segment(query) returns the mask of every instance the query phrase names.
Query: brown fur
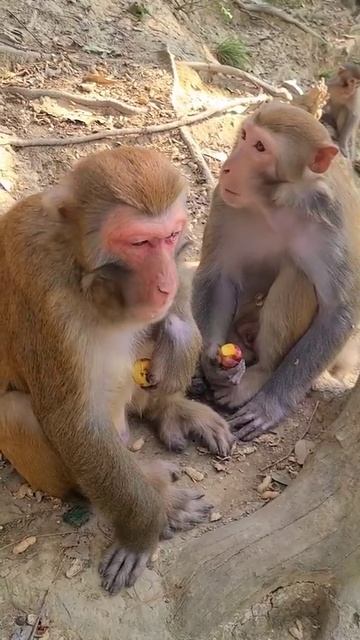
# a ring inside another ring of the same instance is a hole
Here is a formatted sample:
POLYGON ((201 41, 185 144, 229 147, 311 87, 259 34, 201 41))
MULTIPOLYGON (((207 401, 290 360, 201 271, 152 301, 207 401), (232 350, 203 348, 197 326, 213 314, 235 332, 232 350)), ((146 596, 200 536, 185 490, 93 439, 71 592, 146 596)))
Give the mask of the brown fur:
MULTIPOLYGON (((183 190, 183 179, 167 160, 150 150, 120 148, 113 151, 101 152, 83 160, 61 185, 48 193, 31 196, 16 205, 0 219, 0 283, 2 294, 0 316, 0 448, 33 487, 61 496, 73 488, 80 490, 113 521, 118 539, 116 552, 107 555, 101 569, 104 587, 112 591, 133 583, 145 565, 146 560, 162 532, 184 527, 206 519, 209 507, 197 494, 172 487, 170 477, 160 486, 156 475, 141 470, 121 442, 120 435, 126 428, 125 410, 133 392, 131 369, 139 339, 148 322, 136 324, 127 320, 121 290, 126 284, 126 274, 112 276, 110 282, 116 282, 113 314, 108 316, 104 305, 82 290, 83 278, 100 264, 112 261, 101 247, 101 228, 115 206, 120 217, 122 202, 140 205, 142 215, 155 215, 170 206, 183 190)), ((109 289, 105 297, 106 305, 111 297, 109 289)))

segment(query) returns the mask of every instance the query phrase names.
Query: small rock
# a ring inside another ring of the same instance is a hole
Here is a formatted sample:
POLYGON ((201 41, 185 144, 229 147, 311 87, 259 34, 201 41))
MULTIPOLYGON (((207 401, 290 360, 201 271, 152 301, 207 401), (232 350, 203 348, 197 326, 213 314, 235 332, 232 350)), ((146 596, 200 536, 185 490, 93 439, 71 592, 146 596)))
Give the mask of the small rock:
POLYGON ((304 635, 303 634, 303 629, 301 621, 297 618, 296 623, 293 627, 289 628, 289 632, 291 636, 297 640, 303 640, 304 635))
POLYGON ((27 617, 26 621, 28 625, 34 626, 36 624, 38 616, 35 614, 28 614, 27 617))
POLYGON ((35 498, 37 503, 40 503, 41 502, 43 497, 43 493, 40 491, 36 491, 35 494, 35 498))
POLYGON ((17 499, 22 499, 26 497, 26 496, 31 497, 33 496, 33 493, 31 489, 28 484, 22 484, 14 496, 17 499))
POLYGON ((222 463, 217 461, 212 461, 213 466, 217 472, 224 472, 226 471, 226 467, 225 464, 222 463))
POLYGON ((313 451, 314 447, 314 443, 308 440, 299 440, 295 445, 294 451, 295 455, 296 461, 302 467, 308 455, 313 451))
POLYGON ((84 563, 81 559, 77 558, 72 563, 65 573, 66 577, 70 579, 74 577, 80 573, 84 568, 84 563))
POLYGON ((222 514, 219 512, 212 512, 209 519, 211 523, 212 522, 215 522, 220 520, 221 518, 222 520, 222 514))
POLYGON ((243 455, 249 455, 253 453, 257 450, 256 446, 252 445, 246 445, 244 446, 240 446, 238 450, 243 455))
POLYGON ((135 452, 141 450, 145 443, 145 439, 142 437, 141 437, 136 440, 133 443, 130 448, 131 451, 135 452))
POLYGON ((194 482, 194 483, 202 481, 205 477, 203 473, 198 471, 192 467, 188 466, 184 467, 184 469, 185 474, 194 482))
POLYGON ((17 544, 13 549, 13 554, 17 555, 20 554, 24 553, 28 548, 36 543, 37 539, 35 536, 29 536, 17 544))

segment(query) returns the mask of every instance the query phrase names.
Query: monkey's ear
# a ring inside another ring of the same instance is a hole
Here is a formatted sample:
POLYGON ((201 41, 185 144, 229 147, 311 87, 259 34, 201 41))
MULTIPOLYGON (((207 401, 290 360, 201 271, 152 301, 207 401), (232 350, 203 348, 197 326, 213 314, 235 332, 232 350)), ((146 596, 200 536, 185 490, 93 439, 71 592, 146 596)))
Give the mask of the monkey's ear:
POLYGON ((54 215, 59 215, 63 218, 67 217, 68 206, 71 201, 70 196, 68 185, 65 183, 61 183, 56 185, 55 185, 46 191, 42 194, 42 199, 45 207, 48 211, 52 211, 54 215))
POLYGON ((329 167, 333 159, 339 151, 338 147, 334 145, 327 145, 316 149, 315 156, 309 165, 310 170, 314 172, 320 174, 325 172, 329 167))

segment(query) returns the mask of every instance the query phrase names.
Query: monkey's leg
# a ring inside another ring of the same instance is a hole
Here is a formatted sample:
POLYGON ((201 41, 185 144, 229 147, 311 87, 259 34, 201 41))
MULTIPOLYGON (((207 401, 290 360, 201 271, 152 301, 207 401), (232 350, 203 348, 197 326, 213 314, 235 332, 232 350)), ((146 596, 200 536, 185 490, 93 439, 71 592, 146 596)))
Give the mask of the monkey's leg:
POLYGON ((60 458, 48 442, 33 412, 29 395, 21 392, 12 391, 0 396, 0 450, 12 464, 18 472, 29 484, 33 490, 40 490, 56 497, 64 497, 75 487, 60 458))
POLYGON ((307 330, 316 311, 317 305, 314 289, 306 277, 292 265, 284 267, 270 289, 260 313, 260 318, 259 332, 256 339, 255 348, 258 358, 258 362, 246 370, 239 385, 216 390, 214 395, 217 402, 229 408, 234 408, 238 407, 254 396, 269 378, 283 358, 293 345, 307 330))

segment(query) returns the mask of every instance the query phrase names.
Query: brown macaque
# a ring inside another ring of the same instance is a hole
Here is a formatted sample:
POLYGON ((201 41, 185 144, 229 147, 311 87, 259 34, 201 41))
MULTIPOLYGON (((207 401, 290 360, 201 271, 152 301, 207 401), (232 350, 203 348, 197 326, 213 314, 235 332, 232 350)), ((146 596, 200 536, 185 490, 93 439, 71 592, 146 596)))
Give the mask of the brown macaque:
POLYGON ((358 365, 357 330, 360 306, 360 200, 348 162, 341 156, 324 126, 302 109, 275 101, 262 107, 242 124, 232 151, 222 168, 205 230, 200 264, 194 278, 193 295, 194 316, 202 333, 204 345, 201 362, 204 375, 213 390, 216 401, 228 410, 235 410, 229 422, 240 439, 249 440, 272 428, 294 408, 324 371, 336 382, 351 372, 346 369, 358 365), (217 366, 216 353, 219 345, 231 341, 236 342, 236 332, 241 328, 243 315, 252 309, 254 315, 256 363, 244 370, 240 366, 224 371, 217 366), (257 309, 259 325, 256 330, 256 300, 263 300, 257 309))
POLYGON ((360 66, 352 63, 346 63, 326 82, 329 96, 329 100, 322 116, 321 121, 324 125, 332 128, 334 138, 344 156, 348 158, 352 163, 355 159, 356 147, 356 135, 358 130, 360 119, 360 66))
POLYGON ((113 521, 117 542, 105 556, 100 569, 104 586, 110 593, 135 583, 160 537, 170 537, 174 532, 207 520, 211 508, 200 492, 174 487, 174 466, 162 462, 140 468, 124 445, 127 433, 126 410, 136 392, 132 378, 132 366, 141 345, 153 337, 153 375, 159 387, 147 395, 163 439, 171 448, 195 434, 214 451, 228 454, 231 442, 229 427, 214 411, 184 399, 182 391, 192 376, 192 366, 200 347, 200 338, 186 296, 179 263, 186 240, 186 187, 180 173, 165 157, 151 149, 123 147, 85 157, 57 186, 19 202, 0 218, 0 277, 2 296, 0 321, 0 449, 32 487, 62 497, 74 489, 86 496, 113 521), (172 407, 159 398, 159 392, 172 394, 172 407), (169 374, 170 366, 171 361, 171 380, 164 381, 161 376, 169 374))

